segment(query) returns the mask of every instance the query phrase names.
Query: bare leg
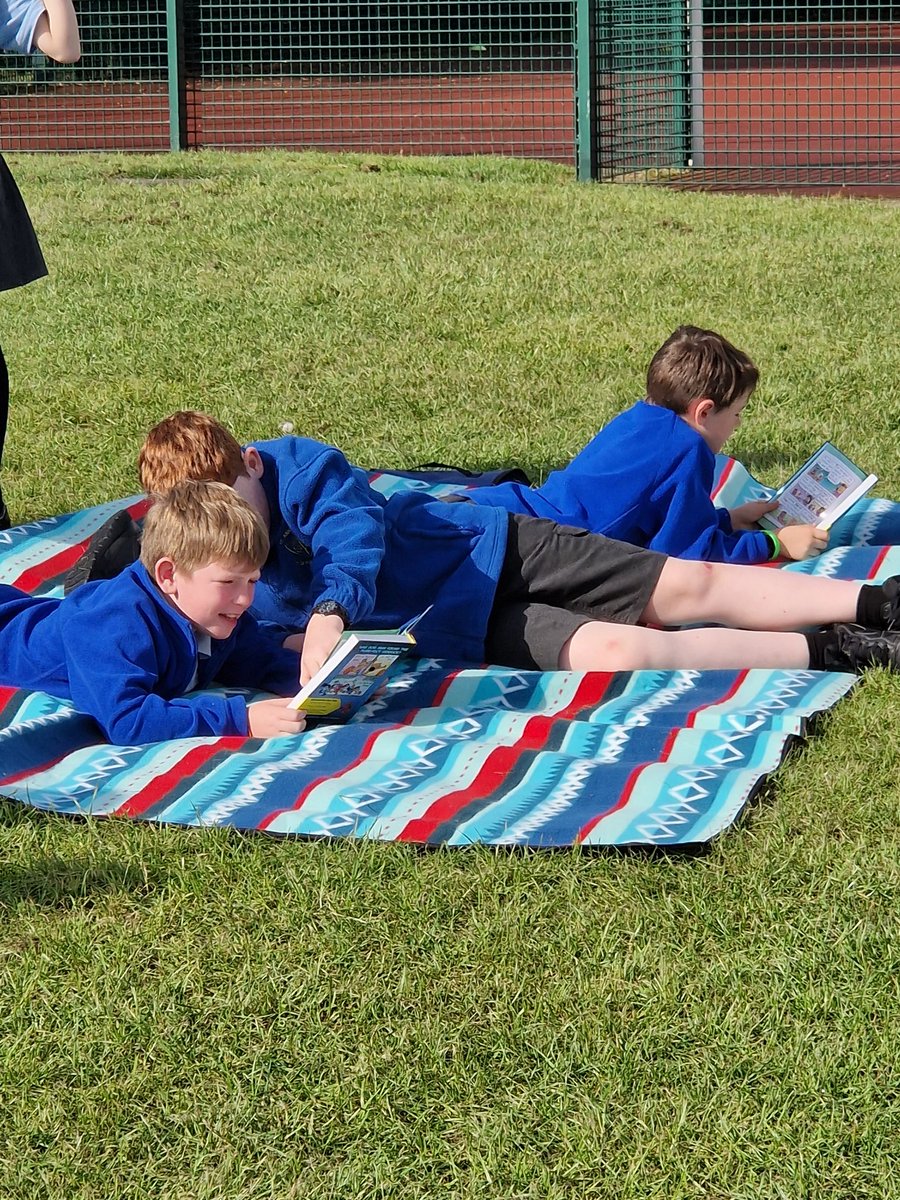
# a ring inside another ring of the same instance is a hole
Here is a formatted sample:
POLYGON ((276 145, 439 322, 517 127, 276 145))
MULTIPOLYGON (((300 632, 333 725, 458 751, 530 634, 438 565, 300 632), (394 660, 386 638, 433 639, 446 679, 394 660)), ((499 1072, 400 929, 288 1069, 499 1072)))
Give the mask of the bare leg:
POLYGON ((591 621, 578 628, 560 652, 559 668, 563 670, 594 670, 617 671, 648 669, 739 669, 756 667, 806 669, 810 663, 806 639, 802 634, 783 632, 777 633, 719 628, 702 628, 674 631, 591 621))
POLYGON ((650 602, 641 617, 642 622, 667 626, 712 622, 746 630, 788 631, 855 620, 860 583, 793 574, 770 568, 690 561, 671 558, 666 561, 650 602))

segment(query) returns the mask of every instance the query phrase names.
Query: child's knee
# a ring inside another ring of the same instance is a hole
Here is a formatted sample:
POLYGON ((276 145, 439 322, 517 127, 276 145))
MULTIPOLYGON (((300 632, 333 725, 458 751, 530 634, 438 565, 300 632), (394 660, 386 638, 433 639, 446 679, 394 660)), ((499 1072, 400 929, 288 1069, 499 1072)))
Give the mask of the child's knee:
POLYGON ((637 632, 636 627, 593 621, 583 625, 573 633, 561 650, 559 660, 559 670, 619 672, 648 668, 653 665, 647 652, 648 631, 637 632))
POLYGON ((664 567, 653 598, 663 595, 667 604, 677 604, 679 608, 691 610, 695 608, 701 611, 714 594, 718 586, 719 578, 718 565, 703 561, 697 561, 669 558, 664 567))

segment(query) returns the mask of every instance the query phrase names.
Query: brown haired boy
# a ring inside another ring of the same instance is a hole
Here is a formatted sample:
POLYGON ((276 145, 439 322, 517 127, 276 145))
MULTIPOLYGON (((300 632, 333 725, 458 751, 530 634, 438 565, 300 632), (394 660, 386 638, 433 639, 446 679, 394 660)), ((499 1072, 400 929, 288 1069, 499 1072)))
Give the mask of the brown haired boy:
POLYGON ((740 424, 742 413, 758 381, 758 370, 750 358, 718 333, 687 325, 679 327, 655 353, 648 368, 646 397, 610 421, 567 466, 550 474, 544 485, 534 489, 514 482, 478 490, 476 502, 501 507, 508 511, 543 517, 683 558, 742 564, 762 563, 782 556, 798 560, 817 554, 828 544, 827 532, 811 525, 786 527, 777 534, 759 529, 758 519, 777 504, 758 500, 731 510, 717 509, 710 498, 715 472, 715 456, 740 424))

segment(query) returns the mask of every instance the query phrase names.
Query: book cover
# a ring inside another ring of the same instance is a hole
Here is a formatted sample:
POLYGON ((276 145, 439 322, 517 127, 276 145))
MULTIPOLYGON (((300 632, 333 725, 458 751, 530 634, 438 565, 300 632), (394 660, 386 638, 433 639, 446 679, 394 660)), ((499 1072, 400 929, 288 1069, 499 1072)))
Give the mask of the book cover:
POLYGON ((320 669, 289 702, 289 707, 303 710, 311 717, 332 722, 343 722, 349 719, 381 685, 396 662, 415 647, 414 627, 426 613, 422 612, 395 633, 362 632, 345 635, 320 669))
POLYGON ((877 475, 866 473, 829 442, 825 442, 774 495, 779 504, 778 508, 764 515, 759 522, 761 526, 776 531, 789 525, 812 524, 827 529, 869 491, 877 481, 877 475))

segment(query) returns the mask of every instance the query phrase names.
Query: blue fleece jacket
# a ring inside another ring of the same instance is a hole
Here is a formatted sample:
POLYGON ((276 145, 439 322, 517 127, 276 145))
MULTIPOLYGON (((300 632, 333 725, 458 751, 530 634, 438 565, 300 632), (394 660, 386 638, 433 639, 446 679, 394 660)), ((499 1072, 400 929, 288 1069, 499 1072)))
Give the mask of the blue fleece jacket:
POLYGON ((512 482, 478 490, 477 502, 557 521, 682 558, 746 564, 766 562, 771 556, 772 544, 762 531, 734 531, 727 510, 716 509, 710 497, 715 475, 715 456, 700 436, 688 423, 671 410, 640 401, 607 424, 567 466, 550 474, 543 486, 532 488, 512 482))
POLYGON ((446 503, 409 491, 385 498, 371 488, 363 471, 351 466, 339 450, 306 438, 288 437, 255 444, 263 465, 261 481, 269 506, 271 551, 256 589, 253 610, 258 619, 284 630, 303 630, 316 603, 332 599, 344 607, 353 628, 396 628, 431 605, 432 609, 416 628, 417 647, 422 655, 482 661, 485 633, 506 548, 508 517, 501 509, 446 503))
POLYGON ((42 691, 71 701, 77 709, 95 718, 110 743, 132 745, 176 738, 211 735, 247 735, 248 729, 247 705, 242 696, 185 695, 197 671, 196 688, 206 688, 212 681, 289 695, 298 688, 299 658, 259 628, 249 613, 245 613, 228 639, 212 641, 210 658, 199 658, 192 624, 165 600, 141 563, 134 563, 113 579, 87 583, 65 598, 32 597, 9 585, 0 585, 0 684, 42 691))

